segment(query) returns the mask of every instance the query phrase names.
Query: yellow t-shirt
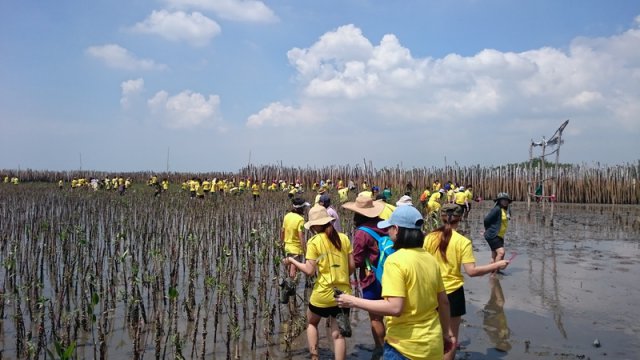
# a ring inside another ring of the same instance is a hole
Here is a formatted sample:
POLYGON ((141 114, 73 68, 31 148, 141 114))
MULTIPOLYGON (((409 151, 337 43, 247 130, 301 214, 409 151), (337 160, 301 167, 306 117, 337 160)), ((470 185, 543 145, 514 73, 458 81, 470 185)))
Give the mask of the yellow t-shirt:
POLYGON ((500 229, 497 236, 503 239, 504 239, 505 234, 507 229, 508 223, 507 213, 505 209, 501 209, 501 224, 500 229))
MULTIPOLYGON (((391 216, 396 207, 392 205, 385 203, 384 204, 384 208, 380 214, 379 217, 383 220, 388 220, 391 216)), ((378 200, 381 201, 383 200, 378 200)))
POLYGON ((438 192, 440 190, 441 186, 441 184, 439 183, 435 183, 435 181, 432 185, 432 191, 434 192, 438 192))
POLYGON ((452 202, 454 199, 454 192, 451 188, 448 192, 447 190, 447 200, 448 202, 452 202))
POLYGON ((211 188, 211 184, 210 182, 205 180, 202 184, 203 190, 207 192, 209 192, 211 188))
POLYGON ((306 259, 316 261, 318 275, 309 301, 313 306, 324 308, 337 306, 334 296, 334 286, 347 294, 351 294, 351 289, 349 277, 349 256, 352 252, 351 244, 349 238, 344 233, 339 233, 341 244, 341 250, 337 250, 330 241, 326 234, 320 233, 311 238, 308 242, 307 247, 306 259))
POLYGON ((438 248, 441 232, 433 232, 428 234, 425 238, 424 249, 434 256, 439 265, 446 293, 449 294, 460 288, 464 283, 464 279, 461 270, 462 264, 471 263, 475 263, 475 258, 473 254, 471 241, 456 231, 452 231, 452 236, 447 247, 446 254, 446 263, 444 260, 438 248))
POLYGON ((260 188, 258 184, 256 183, 254 183, 251 187, 253 196, 254 195, 259 195, 260 193, 260 188))
POLYGON ((284 230, 284 234, 285 252, 289 254, 293 254, 300 255, 304 254, 302 247, 302 242, 300 236, 300 232, 302 232, 304 228, 304 218, 299 214, 292 212, 290 212, 285 215, 283 222, 282 229, 284 230))
POLYGON ((471 190, 467 189, 468 190, 465 190, 466 197, 469 202, 473 201, 473 192, 471 190))
POLYGON ((440 202, 439 201, 441 197, 441 193, 440 192, 436 192, 432 194, 429 199, 429 203, 438 202, 440 202))
POLYGON ((459 205, 465 205, 465 203, 467 199, 467 194, 464 192, 458 192, 456 193, 455 194, 455 203, 459 205))
POLYGON ((339 200, 342 204, 343 203, 348 201, 348 193, 349 189, 345 187, 342 188, 338 190, 339 200))
POLYGON ((441 360, 443 356, 443 346, 442 329, 439 320, 437 294, 445 290, 439 267, 434 257, 421 248, 414 248, 410 249, 400 249, 388 257, 385 263, 382 281, 382 297, 404 297, 404 306, 399 317, 386 316, 386 341, 405 356, 411 359, 436 359, 441 360))

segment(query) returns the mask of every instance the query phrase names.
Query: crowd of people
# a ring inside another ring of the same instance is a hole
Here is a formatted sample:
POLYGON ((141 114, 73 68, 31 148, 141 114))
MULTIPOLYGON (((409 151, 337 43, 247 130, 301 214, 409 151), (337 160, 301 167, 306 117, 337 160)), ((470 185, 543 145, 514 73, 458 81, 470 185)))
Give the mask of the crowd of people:
POLYGON ((474 198, 471 185, 462 186, 449 182, 442 185, 436 180, 431 187, 420 194, 420 205, 413 205, 411 183, 407 183, 406 192, 392 205, 390 187, 381 188, 363 183, 360 189, 340 183, 336 188, 356 192, 355 201, 340 201, 343 211, 353 214, 353 227, 347 236, 341 229, 340 217, 331 204, 330 187, 319 183, 312 185, 317 194, 313 205, 296 196, 291 199, 291 208, 283 219, 281 238, 286 254, 283 260, 286 275, 281 284, 281 302, 285 304, 295 295, 300 272, 315 279, 307 311, 307 337, 311 359, 318 359, 318 323, 323 318, 328 318, 336 359, 344 359, 346 355, 346 340, 351 334, 349 319, 350 308, 360 308, 368 313, 374 349, 372 358, 397 359, 454 359, 457 349, 461 320, 466 312, 463 270, 470 278, 489 274, 493 277, 510 264, 504 257, 504 238, 510 217, 509 205, 512 201, 508 194, 500 193, 495 199, 495 206, 484 219, 484 237, 492 251, 492 262, 477 266, 470 239, 458 232, 458 225, 467 218, 474 198), (425 217, 436 217, 440 226, 425 234, 425 217), (313 235, 306 241, 304 229, 310 230, 313 235), (309 209, 305 222, 305 209, 309 209))

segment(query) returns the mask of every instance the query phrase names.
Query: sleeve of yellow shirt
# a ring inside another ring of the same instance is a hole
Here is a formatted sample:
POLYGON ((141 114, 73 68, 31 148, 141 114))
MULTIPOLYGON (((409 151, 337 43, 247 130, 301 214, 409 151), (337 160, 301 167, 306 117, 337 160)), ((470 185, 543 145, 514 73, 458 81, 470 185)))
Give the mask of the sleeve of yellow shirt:
POLYGON ((475 263, 476 261, 474 256, 473 253, 471 241, 466 241, 462 248, 462 264, 469 263, 475 263))
POLYGON ((404 274, 399 264, 393 261, 392 258, 388 258, 384 265, 384 270, 382 278, 382 297, 399 297, 406 298, 407 291, 405 282, 404 278, 404 274))
POLYGON ((305 258, 309 260, 316 260, 318 259, 320 255, 317 248, 316 243, 316 241, 314 241, 315 236, 308 242, 307 247, 307 253, 305 254, 305 258))

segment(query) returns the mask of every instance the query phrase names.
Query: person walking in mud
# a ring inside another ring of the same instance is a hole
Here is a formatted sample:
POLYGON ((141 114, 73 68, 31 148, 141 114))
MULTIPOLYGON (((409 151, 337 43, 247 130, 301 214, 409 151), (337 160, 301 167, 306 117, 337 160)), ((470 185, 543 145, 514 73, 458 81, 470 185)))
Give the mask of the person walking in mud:
POLYGON ((305 229, 309 229, 316 234, 307 242, 306 262, 302 263, 294 257, 287 257, 282 261, 287 265, 293 265, 308 276, 318 273, 309 301, 307 316, 308 321, 307 336, 311 359, 319 360, 318 337, 318 324, 322 318, 330 318, 331 334, 333 339, 335 359, 341 360, 346 358, 346 342, 345 337, 351 337, 351 331, 349 317, 349 309, 342 309, 337 306, 335 296, 342 293, 347 294, 351 293, 350 276, 354 270, 354 263, 350 240, 345 234, 337 232, 331 224, 332 218, 323 206, 317 205, 309 210, 309 220, 304 225, 305 229))
MULTIPOLYGON (((355 228, 353 234, 353 255, 355 264, 358 287, 362 292, 362 298, 369 300, 382 300, 382 294, 381 279, 377 279, 374 269, 379 266, 378 261, 380 257, 379 243, 376 237, 383 237, 388 236, 387 231, 377 227, 378 222, 382 221, 379 217, 385 205, 366 196, 358 196, 354 202, 349 202, 342 205, 343 208, 354 213, 353 220, 355 228)), ((385 333, 385 328, 382 316, 374 312, 369 312, 370 325, 375 347, 373 357, 382 355, 385 333)))
MULTIPOLYGON (((503 259, 505 255, 504 244, 504 238, 510 217, 509 205, 513 202, 508 193, 502 192, 498 194, 495 200, 495 205, 484 218, 484 237, 491 249, 492 253, 492 262, 497 262, 503 259)), ((501 271, 497 269, 496 273, 501 273, 501 271)))
POLYGON ((411 206, 401 206, 396 209, 388 220, 379 222, 377 227, 386 229, 394 243, 395 252, 388 257, 384 265, 382 280, 382 300, 369 300, 344 294, 338 297, 338 305, 347 308, 356 308, 386 316, 386 331, 384 353, 384 360, 405 359, 414 359, 441 360, 455 341, 449 326, 450 314, 449 305, 439 267, 434 258, 423 249, 424 234, 421 229, 424 221, 419 211, 411 206))
MULTIPOLYGON (((459 329, 461 322, 461 317, 466 314, 466 304, 464 290, 464 278, 461 272, 463 266, 466 274, 471 277, 481 276, 506 267, 510 263, 506 260, 502 260, 483 266, 476 266, 471 241, 456 231, 464 214, 464 209, 457 204, 445 204, 440 211, 442 226, 427 235, 424 244, 424 249, 433 255, 439 265, 450 306, 450 327, 455 338, 459 339, 459 329)), ((455 360, 456 349, 455 343, 451 350, 445 354, 444 360, 455 360)))
MULTIPOLYGON (((297 261, 302 262, 302 258, 305 251, 306 247, 303 231, 304 227, 304 210, 310 204, 299 197, 292 200, 292 209, 284 216, 280 238, 283 243, 285 256, 295 258, 297 261)), ((287 276, 282 280, 281 285, 280 302, 287 305, 290 296, 295 296, 296 292, 296 282, 297 268, 292 264, 287 267, 287 276)))

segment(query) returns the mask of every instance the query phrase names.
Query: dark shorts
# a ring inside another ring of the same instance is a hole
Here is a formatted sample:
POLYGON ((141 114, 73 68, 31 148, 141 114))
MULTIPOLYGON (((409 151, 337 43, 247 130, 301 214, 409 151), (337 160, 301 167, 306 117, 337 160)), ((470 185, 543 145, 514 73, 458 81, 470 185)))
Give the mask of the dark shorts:
POLYGON ((333 317, 334 319, 339 313, 344 312, 345 316, 349 316, 350 312, 350 308, 341 308, 337 306, 329 307, 327 308, 317 307, 311 304, 309 304, 309 310, 313 313, 323 318, 333 317))
POLYGON ((496 251, 497 249, 505 247, 504 246, 504 239, 500 237, 497 236, 493 238, 488 240, 487 241, 492 251, 496 251))
POLYGON ((364 299, 371 300, 378 300, 382 299, 381 292, 382 292, 382 288, 380 283, 377 279, 374 282, 362 290, 362 296, 364 299))
POLYGON ((460 286, 460 288, 451 293, 447 295, 449 301, 450 307, 450 317, 458 317, 462 316, 466 314, 466 308, 465 301, 464 288, 460 286))

